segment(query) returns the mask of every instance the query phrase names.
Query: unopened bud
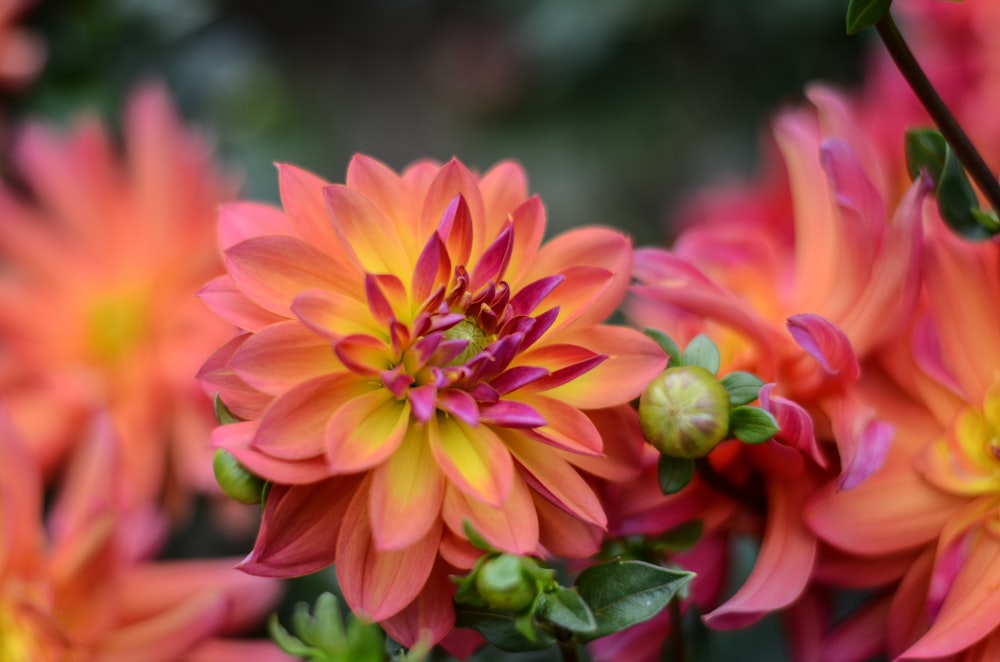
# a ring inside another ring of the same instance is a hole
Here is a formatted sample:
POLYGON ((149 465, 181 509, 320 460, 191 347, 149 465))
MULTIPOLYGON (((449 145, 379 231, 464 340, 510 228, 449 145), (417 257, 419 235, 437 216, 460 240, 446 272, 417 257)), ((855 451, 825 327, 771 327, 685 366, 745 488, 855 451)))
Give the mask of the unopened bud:
POLYGON ((262 492, 264 485, 264 480, 247 470, 236 458, 232 453, 223 449, 217 449, 213 458, 213 469, 216 481, 227 496, 241 503, 252 505, 260 503, 262 499, 262 492))
POLYGON ((674 457, 695 459, 706 455, 727 436, 729 426, 730 394, 713 374, 701 367, 692 365, 669 368, 658 376, 641 395, 639 407, 640 424, 645 438, 662 453, 674 457))
POLYGON ((505 611, 518 611, 530 605, 536 596, 538 588, 535 578, 530 575, 522 565, 522 558, 509 554, 502 554, 483 563, 476 576, 476 589, 482 599, 493 609, 505 611))

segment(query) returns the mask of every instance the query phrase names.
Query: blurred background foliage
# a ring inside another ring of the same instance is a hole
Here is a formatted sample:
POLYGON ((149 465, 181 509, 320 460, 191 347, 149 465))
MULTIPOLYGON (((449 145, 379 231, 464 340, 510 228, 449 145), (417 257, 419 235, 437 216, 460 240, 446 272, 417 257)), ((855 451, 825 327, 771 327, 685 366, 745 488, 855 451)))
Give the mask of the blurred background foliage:
MULTIPOLYGON (((27 88, 2 99, 10 112, 2 133, 5 142, 28 117, 64 123, 86 109, 116 121, 134 84, 149 79, 166 81, 185 117, 214 139, 224 165, 244 175, 243 197, 277 201, 274 161, 292 162, 339 182, 353 152, 366 152, 398 170, 416 159, 458 157, 469 166, 484 169, 501 159, 515 158, 527 168, 532 191, 540 194, 548 209, 550 233, 585 224, 610 224, 630 232, 638 244, 662 243, 670 236, 670 210, 697 187, 751 174, 768 120, 781 105, 800 102, 805 83, 821 80, 848 87, 860 78, 865 38, 844 35, 845 0, 375 0, 364 2, 301 0, 40 0, 23 22, 47 43, 49 54, 43 74, 27 88)), ((781 660, 784 654, 775 617, 747 631, 696 636, 700 659, 781 660)), ((252 541, 234 541, 211 530, 203 510, 171 540, 166 556, 191 557, 246 553, 252 541)), ((280 614, 285 621, 295 600, 312 601, 333 582, 330 571, 295 581, 280 614)), ((752 564, 755 550, 739 548, 730 586, 737 586, 752 564)), ((479 660, 506 659, 495 651, 476 654, 479 660)), ((553 651, 522 659, 557 659, 553 651)))
POLYGON ((551 232, 582 224, 605 223, 628 229, 639 244, 663 242, 671 207, 694 186, 751 172, 766 119, 782 104, 799 100, 804 83, 818 79, 848 85, 859 77, 862 38, 847 38, 842 24, 846 0, 390 0, 361 2, 290 0, 41 0, 25 19, 49 44, 49 60, 41 78, 12 99, 15 115, 36 115, 61 120, 87 106, 114 118, 127 91, 140 79, 165 79, 187 116, 214 136, 225 161, 245 174, 245 196, 274 201, 278 195, 273 161, 290 161, 339 182, 352 153, 367 152, 397 169, 427 155, 443 161, 453 155, 481 170, 504 158, 515 157, 528 169, 531 187, 548 205, 551 232))

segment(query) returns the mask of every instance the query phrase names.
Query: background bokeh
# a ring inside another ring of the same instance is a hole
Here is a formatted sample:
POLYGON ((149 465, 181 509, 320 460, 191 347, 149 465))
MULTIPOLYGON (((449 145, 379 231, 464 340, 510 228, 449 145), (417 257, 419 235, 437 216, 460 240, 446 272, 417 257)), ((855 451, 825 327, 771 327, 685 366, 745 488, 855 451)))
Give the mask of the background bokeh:
MULTIPOLYGON (((63 122, 87 108, 115 121, 129 90, 144 78, 165 80, 186 117, 214 139, 222 162, 244 176, 244 197, 277 200, 274 161, 294 162, 334 181, 341 180, 352 153, 365 152, 398 169, 419 158, 458 158, 481 169, 510 156, 522 162, 549 211, 550 233, 581 224, 610 224, 631 232, 637 244, 661 243, 669 237, 670 210, 698 186, 751 174, 766 121, 781 105, 800 101, 804 84, 821 79, 850 87, 860 76, 861 53, 871 35, 847 37, 842 26, 846 0, 389 0, 362 2, 299 0, 41 0, 23 22, 48 44, 48 62, 39 79, 3 100, 10 111, 2 131, 3 145, 27 117, 63 122)), ((783 653, 775 622, 767 619, 761 627, 704 642, 707 659, 779 660, 783 653)), ((224 539, 197 517, 171 540, 167 555, 196 557, 247 552, 249 543, 224 539)), ((314 598, 324 578, 296 582, 291 598, 314 598)), ((754 550, 748 547, 733 578, 734 586, 749 569, 754 550)))
POLYGON ((48 42, 51 56, 40 80, 14 100, 16 113, 61 118, 88 106, 113 117, 126 91, 140 78, 165 78, 188 116, 215 137, 225 160, 244 172, 246 196, 275 200, 278 191, 272 161, 289 161, 309 168, 332 180, 341 179, 352 152, 367 152, 397 169, 425 155, 443 160, 455 155, 479 169, 510 156, 521 161, 548 207, 552 231, 589 223, 612 224, 629 230, 639 243, 662 242, 671 207, 694 186, 750 172, 766 118, 782 104, 799 100, 804 83, 819 79, 848 85, 859 76, 859 54, 869 35, 847 38, 842 25, 846 0, 484 0, 371 0, 367 2, 286 0, 42 0, 26 19, 48 42))

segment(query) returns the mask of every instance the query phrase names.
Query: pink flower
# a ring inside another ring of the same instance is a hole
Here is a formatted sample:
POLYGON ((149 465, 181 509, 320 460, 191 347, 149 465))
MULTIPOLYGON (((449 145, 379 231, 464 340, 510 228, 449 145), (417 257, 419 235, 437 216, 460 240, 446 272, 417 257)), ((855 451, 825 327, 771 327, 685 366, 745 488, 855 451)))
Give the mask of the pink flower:
POLYGON ((45 48, 36 38, 15 24, 22 13, 33 4, 32 0, 3 0, 0 4, 0 84, 7 86, 20 86, 34 78, 43 65, 45 58, 45 48))
POLYGON ((859 392, 862 361, 908 326, 920 289, 921 203, 928 191, 925 181, 917 182, 899 203, 885 183, 877 156, 858 129, 847 101, 829 90, 814 87, 808 94, 816 110, 788 110, 774 122, 774 137, 783 167, 773 166, 758 186, 706 192, 687 207, 683 232, 672 251, 646 249, 637 251, 635 273, 638 282, 627 310, 639 325, 663 329, 682 344, 698 333, 706 333, 721 347, 724 370, 749 370, 771 383, 761 391, 760 405, 774 414, 783 429, 777 438, 760 446, 724 445, 707 457, 718 486, 736 498, 763 527, 761 551, 753 571, 738 592, 704 618, 710 626, 726 629, 745 626, 772 610, 793 607, 788 617, 795 619, 825 552, 802 518, 802 504, 820 487, 835 480, 838 489, 853 489, 881 465, 893 430, 859 392), (766 513, 745 506, 766 502, 766 513))
POLYGON ((191 294, 204 280, 223 271, 213 239, 216 208, 233 187, 214 170, 205 142, 183 131, 163 89, 148 86, 134 94, 124 118, 124 156, 119 156, 106 130, 93 118, 82 119, 66 133, 36 123, 25 126, 13 149, 13 165, 19 184, 0 185, 0 386, 16 424, 47 470, 58 464, 78 437, 78 429, 96 409, 108 408, 117 431, 133 498, 140 502, 159 496, 165 485, 212 486, 207 439, 214 419, 195 378, 199 359, 235 331, 206 310, 191 294))
POLYGON ((271 643, 232 642, 221 637, 239 632, 259 622, 278 596, 279 584, 233 571, 231 560, 153 562, 148 560, 164 534, 163 521, 150 511, 122 508, 115 442, 108 417, 98 418, 73 459, 45 527, 42 522, 43 487, 39 470, 3 415, 0 421, 0 511, 4 522, 0 544, 0 659, 15 661, 91 660, 96 661, 206 659, 203 654, 212 653, 212 660, 288 660, 271 643))
POLYGON ((349 166, 345 185, 331 184, 291 165, 278 166, 283 210, 246 202, 224 207, 219 228, 229 274, 209 282, 200 295, 220 316, 248 330, 209 358, 201 374, 208 390, 218 390, 230 410, 247 421, 217 428, 212 439, 257 474, 273 482, 256 547, 241 567, 250 572, 275 576, 304 575, 336 562, 338 579, 349 606, 363 617, 382 622, 394 638, 411 645, 426 630, 435 642, 453 627, 449 571, 470 567, 479 553, 466 540, 462 522, 468 521, 495 547, 520 554, 573 549, 582 557, 593 552, 607 520, 597 496, 580 471, 602 471, 605 442, 586 411, 621 405, 636 397, 666 362, 658 347, 635 330, 602 324, 625 295, 631 264, 630 240, 609 228, 586 228, 568 232, 542 246, 546 215, 537 197, 527 198, 525 177, 519 166, 504 162, 478 177, 455 159, 443 166, 422 161, 397 174, 369 157, 356 156, 349 166))

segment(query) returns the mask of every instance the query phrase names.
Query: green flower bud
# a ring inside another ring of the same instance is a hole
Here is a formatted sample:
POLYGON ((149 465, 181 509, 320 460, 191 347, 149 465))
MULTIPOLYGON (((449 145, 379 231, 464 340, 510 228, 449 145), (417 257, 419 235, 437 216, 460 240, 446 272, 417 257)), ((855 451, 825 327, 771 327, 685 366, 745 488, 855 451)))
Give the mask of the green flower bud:
POLYGON ((241 503, 251 505, 260 503, 265 481, 249 471, 240 463, 232 453, 223 449, 218 449, 213 458, 213 469, 216 481, 227 496, 241 503))
POLYGON ((728 391, 711 372, 699 366, 671 367, 658 376, 646 389, 640 397, 639 412, 640 425, 645 438, 662 453, 674 457, 693 459, 705 456, 720 442, 727 437, 729 426, 730 398, 728 391))
POLYGON ((490 608, 505 611, 519 611, 530 605, 536 596, 538 589, 537 581, 525 569, 519 556, 508 554, 502 554, 485 562, 479 570, 476 577, 476 590, 490 608))

